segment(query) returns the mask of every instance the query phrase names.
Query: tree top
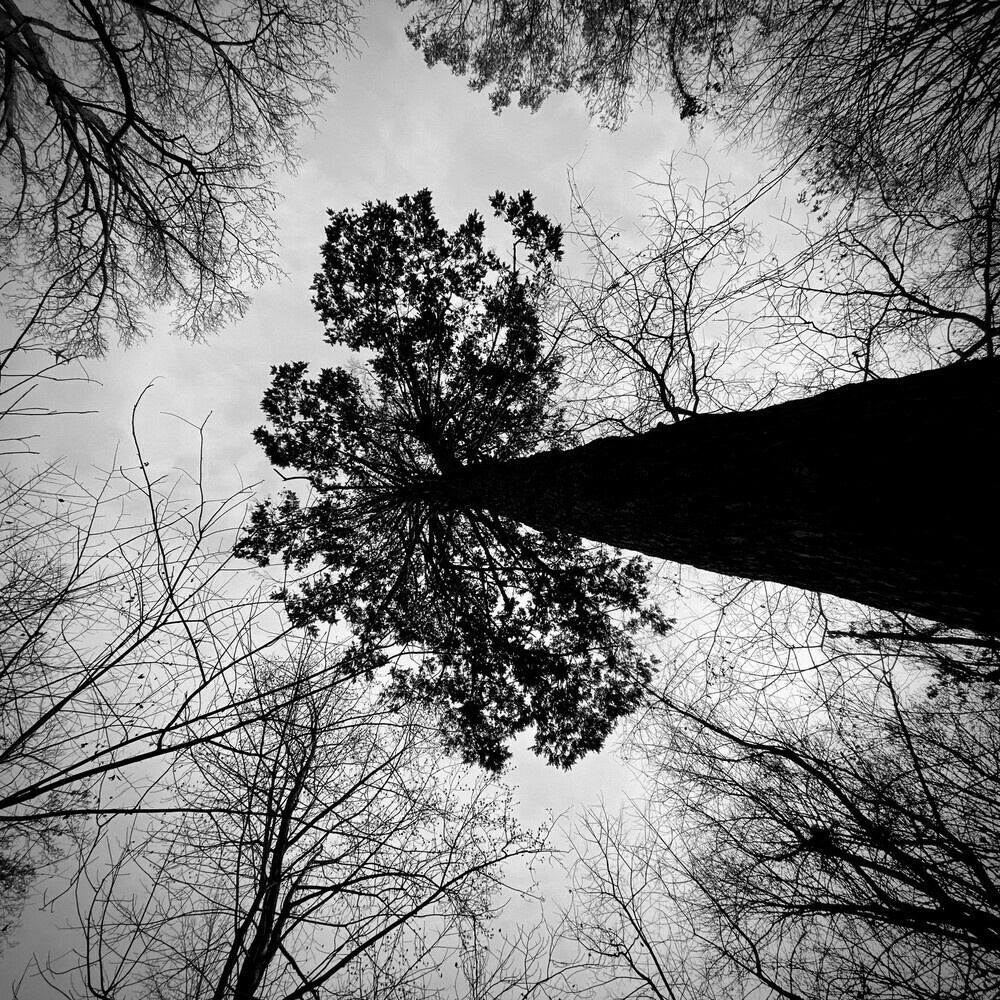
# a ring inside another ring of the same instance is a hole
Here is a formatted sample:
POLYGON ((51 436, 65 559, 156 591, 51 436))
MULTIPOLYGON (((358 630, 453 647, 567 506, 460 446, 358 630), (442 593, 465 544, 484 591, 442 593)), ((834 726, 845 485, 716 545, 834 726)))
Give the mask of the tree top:
POLYGON ((602 744, 618 719, 636 706, 652 666, 635 638, 643 626, 665 631, 668 624, 648 600, 647 564, 560 533, 540 534, 480 508, 461 491, 464 470, 574 443, 555 402, 559 359, 543 329, 542 308, 561 249, 561 229, 535 210, 531 193, 492 196, 493 212, 509 226, 514 246, 509 261, 484 244, 485 222, 474 212, 451 234, 436 219, 428 190, 412 196, 331 213, 313 301, 324 323, 326 342, 359 351, 356 367, 325 369, 311 380, 302 361, 278 366, 262 404, 268 423, 254 433, 275 467, 296 470, 312 487, 307 501, 291 490, 258 506, 236 552, 265 564, 276 554, 296 579, 279 594, 295 624, 345 621, 364 642, 392 661, 391 696, 428 702, 439 711, 450 740, 469 760, 497 770, 509 755, 507 740, 533 726, 536 752, 564 767, 602 744))

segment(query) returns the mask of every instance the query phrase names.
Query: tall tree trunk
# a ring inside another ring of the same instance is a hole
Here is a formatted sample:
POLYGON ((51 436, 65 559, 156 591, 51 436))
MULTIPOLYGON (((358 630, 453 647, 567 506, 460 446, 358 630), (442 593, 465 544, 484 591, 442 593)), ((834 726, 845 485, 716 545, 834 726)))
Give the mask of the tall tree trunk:
POLYGON ((508 462, 476 465, 439 479, 435 486, 449 506, 483 508, 542 531, 556 529, 622 548, 726 574, 788 584, 995 635, 1000 634, 1000 603, 996 448, 1000 418, 1000 361, 984 360, 896 379, 846 386, 811 397, 748 412, 700 416, 634 437, 604 438, 568 451, 540 453, 508 462))

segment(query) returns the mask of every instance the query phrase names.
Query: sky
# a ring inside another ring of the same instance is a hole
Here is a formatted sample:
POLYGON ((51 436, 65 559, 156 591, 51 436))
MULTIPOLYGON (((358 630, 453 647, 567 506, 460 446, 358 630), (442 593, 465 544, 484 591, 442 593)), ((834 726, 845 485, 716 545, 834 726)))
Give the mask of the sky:
MULTIPOLYGON (((662 163, 678 156, 698 172, 749 184, 761 170, 752 156, 710 150, 710 137, 702 135, 695 145, 667 95, 634 109, 627 126, 613 133, 597 127, 576 94, 556 95, 535 115, 512 107, 499 117, 492 115, 487 95, 474 93, 442 66, 429 71, 404 35, 407 16, 387 0, 380 0, 367 11, 356 56, 334 58, 337 92, 324 106, 314 132, 302 134, 302 164, 296 176, 277 178, 283 201, 275 216, 287 280, 259 289, 245 317, 202 345, 171 338, 168 317, 157 316, 150 339, 127 350, 112 345, 106 358, 84 365, 92 383, 43 388, 35 402, 83 413, 45 419, 35 454, 16 460, 23 468, 61 459, 85 478, 95 469, 132 461, 130 415, 145 386, 150 386, 137 410, 136 431, 154 476, 196 467, 199 439, 192 426, 206 421, 206 484, 208 495, 223 496, 247 483, 259 483, 262 495, 279 486, 249 432, 260 422, 259 404, 273 364, 305 359, 318 366, 337 362, 321 338, 321 327, 311 307, 309 287, 318 268, 326 211, 430 188, 442 224, 452 229, 473 209, 489 216, 488 197, 498 189, 513 193, 530 188, 540 209, 562 223, 569 221, 569 171, 595 211, 629 228, 642 210, 641 181, 659 176, 662 163)), ((536 825, 550 809, 558 813, 602 799, 613 805, 627 789, 628 774, 608 753, 587 759, 568 773, 546 767, 521 748, 509 779, 518 786, 524 821, 536 825)), ((21 936, 26 945, 33 931, 30 920, 21 936)))

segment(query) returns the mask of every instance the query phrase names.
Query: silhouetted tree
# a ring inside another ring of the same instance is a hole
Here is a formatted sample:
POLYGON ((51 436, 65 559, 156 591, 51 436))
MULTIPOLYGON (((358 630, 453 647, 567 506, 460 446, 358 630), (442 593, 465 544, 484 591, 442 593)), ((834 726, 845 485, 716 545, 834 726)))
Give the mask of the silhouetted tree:
POLYGON ((514 229, 516 250, 532 269, 525 275, 482 248, 483 223, 474 215, 451 236, 441 229, 424 194, 333 216, 315 291, 329 342, 367 353, 368 377, 337 368, 309 381, 304 363, 278 367, 263 405, 271 425, 255 432, 274 465, 300 471, 316 495, 306 506, 293 491, 259 506, 237 552, 265 563, 274 554, 306 578, 282 593, 295 623, 344 618, 354 629, 418 651, 417 667, 396 668, 397 691, 436 701, 473 756, 496 765, 503 736, 535 723, 539 748, 561 764, 600 744, 615 718, 628 711, 647 664, 627 636, 657 618, 646 608, 642 565, 581 548, 576 536, 733 575, 781 582, 987 632, 997 631, 996 537, 988 522, 971 531, 966 508, 955 500, 954 485, 981 461, 979 437, 996 433, 998 367, 991 360, 854 385, 748 412, 700 415, 629 437, 603 438, 572 448, 553 404, 558 358, 544 341, 538 319, 560 233, 532 209, 530 196, 493 199, 514 229))
POLYGON ((583 545, 567 531, 531 532, 488 506, 460 501, 441 489, 484 463, 500 466, 542 446, 560 447, 570 438, 552 402, 559 359, 547 349, 537 314, 561 248, 561 232, 534 210, 531 195, 493 197, 494 208, 513 228, 516 261, 509 265, 483 246, 484 222, 474 214, 451 235, 439 227, 426 190, 397 204, 367 204, 362 213, 332 212, 315 299, 331 344, 344 344, 368 358, 368 375, 335 368, 309 381, 304 363, 278 367, 262 405, 271 425, 254 434, 276 467, 299 469, 316 495, 306 507, 293 491, 259 506, 236 551, 265 563, 274 552, 298 572, 320 557, 323 569, 283 593, 293 623, 343 619, 370 643, 383 637, 414 654, 394 671, 396 697, 415 696, 436 703, 467 756, 493 768, 503 763, 505 739, 533 724, 537 751, 563 766, 600 745, 618 718, 633 708, 650 664, 632 637, 641 626, 666 629, 664 619, 648 605, 644 563, 583 545))
POLYGON ((125 342, 142 335, 144 310, 171 304, 178 330, 198 338, 245 309, 247 286, 275 271, 270 211, 276 196, 268 179, 275 166, 294 164, 295 131, 332 87, 327 67, 331 51, 350 47, 358 12, 353 2, 241 0, 221 5, 209 0, 37 0, 3 0, 0 7, 0 168, 4 194, 0 210, 0 270, 6 303, 35 335, 74 354, 102 352, 109 322, 125 342))
POLYGON ((457 4, 438 0, 399 0, 400 7, 416 9, 407 30, 412 43, 422 51, 429 66, 444 62, 454 73, 468 77, 473 90, 491 88, 490 99, 495 112, 507 107, 516 96, 519 106, 536 111, 550 94, 576 89, 585 96, 591 109, 612 126, 622 123, 632 102, 661 89, 672 88, 685 118, 703 111, 703 90, 690 84, 688 62, 693 53, 702 54, 717 75, 732 68, 731 31, 755 17, 755 10, 743 0, 714 6, 694 0, 652 2, 645 0, 463 0, 457 4))
POLYGON ((456 759, 443 756, 436 728, 414 706, 399 714, 377 705, 371 692, 348 680, 331 682, 323 669, 328 654, 321 644, 303 643, 296 655, 280 663, 254 662, 242 687, 241 725, 192 749, 176 766, 168 813, 123 839, 115 865, 87 872, 91 882, 79 894, 85 944, 78 964, 59 959, 42 968, 45 980, 68 997, 103 997, 138 990, 154 998, 294 1000, 345 995, 435 997, 440 967, 461 957, 467 927, 491 924, 505 877, 520 878, 507 863, 528 863, 544 851, 543 834, 523 829, 513 817, 509 790, 488 775, 472 778, 456 759))
POLYGON ((752 132, 790 163, 807 164, 817 194, 879 192, 909 203, 957 189, 979 175, 994 157, 1000 107, 1000 63, 992 43, 1000 22, 996 8, 971 0, 952 3, 849 0, 832 6, 817 0, 780 0, 762 5, 739 0, 459 0, 399 0, 402 7, 415 9, 407 32, 430 64, 444 63, 478 90, 490 88, 493 108, 500 111, 516 96, 520 106, 537 109, 550 93, 577 89, 610 126, 622 124, 631 105, 661 91, 671 91, 683 119, 709 114, 737 134, 752 132))
POLYGON ((648 793, 624 816, 591 809, 578 830, 570 934, 610 984, 605 996, 630 996, 638 983, 657 997, 758 997, 791 1000, 870 996, 937 1000, 995 993, 1000 951, 1000 907, 996 794, 999 736, 993 698, 970 690, 929 700, 894 680, 888 661, 837 691, 834 671, 776 699, 724 682, 685 685, 673 676, 653 693, 651 713, 639 728, 632 754, 648 793))
MULTIPOLYGON (((0 475, 0 876, 4 886, 3 920, 14 924, 23 894, 57 870, 65 888, 85 872, 62 860, 99 844, 120 817, 144 816, 165 809, 172 767, 193 747, 251 724, 263 710, 260 690, 247 698, 242 673, 276 647, 296 646, 288 626, 277 620, 259 581, 235 581, 231 548, 250 495, 242 490, 217 502, 164 483, 140 453, 131 467, 123 464, 91 483, 53 466, 28 476, 0 475)), ((311 683, 318 686, 351 671, 341 652, 334 656, 313 655, 311 683)), ((280 687, 269 692, 269 712, 284 697, 280 687)))
MULTIPOLYGON (((774 214, 778 175, 767 174, 742 194, 716 179, 695 159, 693 172, 675 161, 662 178, 645 183, 648 200, 641 231, 635 235, 619 220, 607 221, 576 192, 572 229, 582 236, 590 266, 581 276, 561 276, 549 321, 557 324, 566 377, 562 388, 576 425, 598 432, 635 433, 713 413, 760 409, 769 402, 794 399, 846 384, 887 379, 993 353, 998 287, 992 277, 999 261, 995 241, 968 239, 975 212, 972 203, 932 214, 895 212, 888 206, 839 221, 826 232, 761 222, 762 210, 774 214)), ((747 628, 769 628, 756 608, 770 604, 776 588, 704 579, 696 587, 718 605, 732 632, 734 618, 747 618, 747 628)), ((801 611, 807 617, 832 618, 830 628, 860 630, 882 627, 860 624, 865 611, 809 598, 801 611)), ((785 618, 773 634, 780 647, 787 643, 785 618)), ((989 236, 989 210, 980 217, 989 236)), ((974 672, 990 673, 985 661, 974 672)))

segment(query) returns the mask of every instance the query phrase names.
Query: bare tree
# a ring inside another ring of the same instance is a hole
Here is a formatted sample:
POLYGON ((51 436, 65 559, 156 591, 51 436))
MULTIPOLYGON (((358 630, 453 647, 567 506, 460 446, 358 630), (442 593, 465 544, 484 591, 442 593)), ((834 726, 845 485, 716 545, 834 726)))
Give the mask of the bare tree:
MULTIPOLYGON (((276 614, 261 581, 236 575, 230 552, 250 494, 244 490, 217 501, 207 496, 197 478, 180 477, 172 482, 155 474, 140 451, 131 466, 118 465, 91 484, 54 466, 20 478, 8 472, 0 481, 0 846, 12 884, 25 884, 28 874, 42 876, 68 852, 100 842, 114 817, 146 815, 168 806, 163 789, 180 755, 199 743, 244 726, 261 708, 258 694, 248 701, 241 674, 258 658, 296 645, 295 636, 276 614)), ((333 647, 325 661, 316 660, 316 684, 352 669, 350 656, 333 647)))
POLYGON ((713 176, 708 164, 696 157, 678 157, 665 166, 662 178, 646 180, 640 189, 647 206, 636 231, 605 221, 572 181, 573 222, 570 232, 585 256, 582 274, 561 276, 550 302, 551 335, 563 360, 561 392, 582 435, 613 431, 635 434, 701 414, 751 409, 802 393, 793 373, 770 349, 775 335, 772 296, 777 277, 785 272, 788 262, 778 263, 760 228, 761 205, 780 188, 784 172, 763 175, 749 190, 739 192, 725 179, 713 176))
POLYGON ((928 698, 921 690, 907 690, 903 665, 877 660, 839 689, 814 674, 778 696, 774 686, 762 696, 735 682, 671 678, 654 696, 655 706, 633 745, 649 790, 628 819, 592 812, 581 830, 573 934, 616 986, 613 995, 782 997, 797 998, 886 996, 937 999, 995 994, 1000 938, 1000 859, 997 851, 996 777, 1000 770, 997 716, 988 691, 968 689, 928 698))
POLYGON ((0 431, 0 458, 36 453, 42 418, 58 414, 81 413, 41 402, 38 397, 43 386, 55 383, 67 384, 90 382, 82 357, 69 354, 42 341, 31 328, 25 328, 10 343, 0 346, 0 431))
POLYGON ((295 167, 295 132, 332 88, 327 62, 332 51, 350 49, 359 14, 356 2, 250 0, 221 4, 205 0, 4 0, 0 5, 0 258, 6 267, 4 296, 21 326, 64 352, 95 354, 104 350, 110 326, 125 343, 143 335, 145 309, 172 305, 176 329, 187 337, 200 338, 245 309, 246 288, 276 272, 270 214, 276 196, 269 179, 275 168, 295 167))
POLYGON ((897 206, 918 209, 947 201, 968 186, 984 190, 983 173, 993 160, 1000 108, 1000 65, 990 41, 998 26, 996 9, 970 0, 945 5, 929 0, 914 3, 880 0, 876 3, 847 3, 831 7, 817 2, 776 4, 753 24, 755 11, 746 19, 755 37, 733 42, 738 50, 726 79, 707 80, 712 71, 692 52, 690 82, 703 78, 709 95, 721 90, 717 105, 726 126, 737 131, 752 130, 784 158, 805 156, 816 193, 853 198, 873 193, 897 206))
MULTIPOLYGON (((45 976, 67 996, 105 997, 136 989, 155 997, 218 998, 436 995, 443 966, 458 968, 460 957, 482 946, 499 903, 504 863, 542 853, 542 835, 520 829, 512 817, 508 790, 444 757, 436 728, 411 711, 397 714, 378 707, 365 686, 314 684, 315 664, 307 647, 296 661, 255 667, 250 688, 289 691, 290 697, 263 694, 242 728, 193 748, 178 771, 173 795, 180 814, 154 827, 105 878, 84 889, 86 949, 81 966, 45 976)), ((462 977, 449 970, 447 985, 456 990, 462 977)))
POLYGON ((888 378, 996 354, 999 256, 997 236, 1000 171, 984 168, 985 189, 968 188, 939 209, 916 212, 873 197, 855 212, 827 220, 821 203, 799 210, 783 202, 791 184, 787 171, 770 172, 742 192, 696 157, 667 164, 662 177, 645 181, 640 189, 647 207, 635 231, 619 222, 608 223, 573 184, 573 235, 584 254, 580 275, 560 275, 545 318, 563 361, 562 393, 585 436, 609 430, 636 434, 703 414, 748 410, 851 383, 888 378))

